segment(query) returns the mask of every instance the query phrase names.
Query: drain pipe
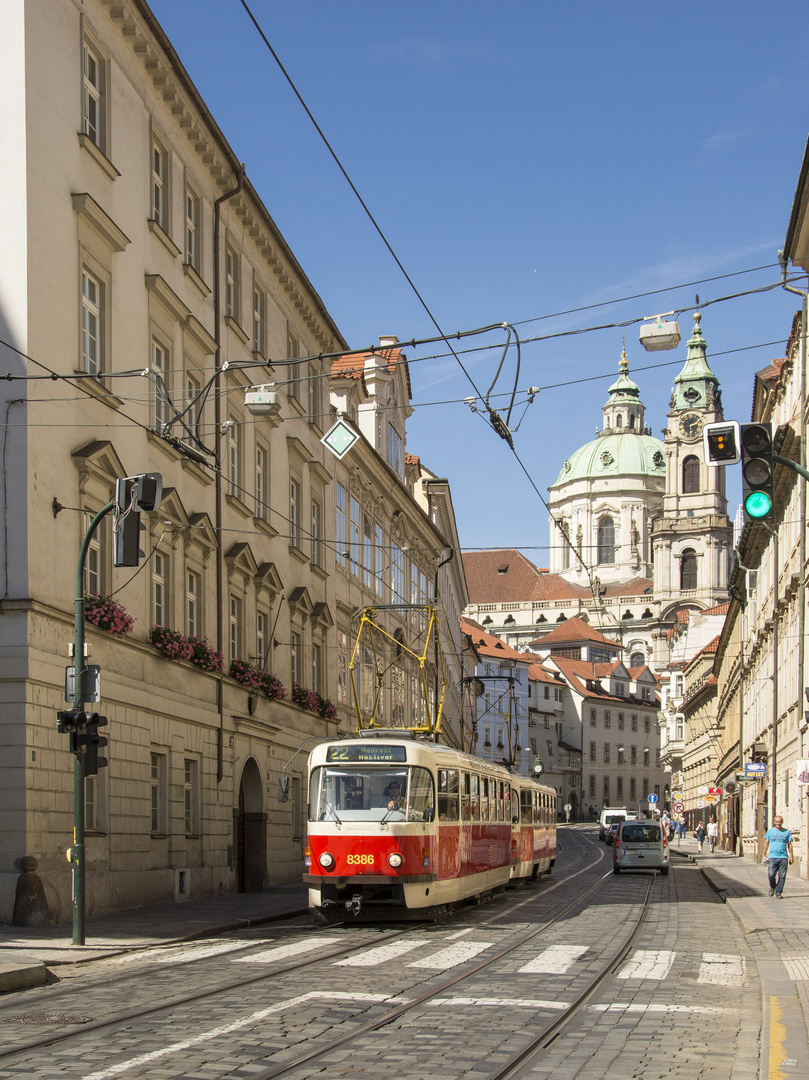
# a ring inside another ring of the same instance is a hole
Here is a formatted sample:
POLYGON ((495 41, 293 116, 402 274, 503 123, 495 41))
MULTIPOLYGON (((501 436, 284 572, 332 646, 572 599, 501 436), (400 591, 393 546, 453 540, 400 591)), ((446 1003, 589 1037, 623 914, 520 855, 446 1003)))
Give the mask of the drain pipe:
MULTIPOLYGON (((236 177, 236 186, 216 199, 214 203, 214 281, 213 285, 215 360, 214 400, 215 420, 215 458, 217 466, 215 473, 215 527, 219 536, 223 521, 223 484, 221 447, 222 435, 221 380, 221 354, 222 292, 220 276, 220 237, 222 204, 242 192, 245 180, 244 166, 240 164, 236 177)), ((220 541, 216 547, 216 632, 217 650, 225 655, 224 626, 224 589, 225 571, 223 546, 220 541)), ((220 672, 217 684, 217 704, 219 723, 217 742, 217 783, 221 783, 224 776, 224 691, 223 676, 220 672)))

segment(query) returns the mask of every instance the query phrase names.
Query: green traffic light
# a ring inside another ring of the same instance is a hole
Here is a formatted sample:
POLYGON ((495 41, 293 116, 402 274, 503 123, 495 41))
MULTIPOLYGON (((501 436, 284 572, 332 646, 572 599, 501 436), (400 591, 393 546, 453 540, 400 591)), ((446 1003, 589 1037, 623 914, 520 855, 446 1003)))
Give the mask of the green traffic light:
POLYGON ((745 503, 745 511, 751 518, 760 519, 765 517, 772 511, 772 502, 769 496, 763 491, 753 491, 748 496, 745 503))

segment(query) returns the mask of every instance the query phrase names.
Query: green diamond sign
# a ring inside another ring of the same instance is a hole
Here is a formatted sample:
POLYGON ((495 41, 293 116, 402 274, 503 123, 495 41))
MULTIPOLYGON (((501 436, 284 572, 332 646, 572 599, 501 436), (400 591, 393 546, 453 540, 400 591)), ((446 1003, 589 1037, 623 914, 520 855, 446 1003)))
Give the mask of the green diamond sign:
POLYGON ((358 433, 344 421, 341 419, 336 422, 322 438, 321 442, 337 457, 341 459, 353 447, 360 437, 358 433))

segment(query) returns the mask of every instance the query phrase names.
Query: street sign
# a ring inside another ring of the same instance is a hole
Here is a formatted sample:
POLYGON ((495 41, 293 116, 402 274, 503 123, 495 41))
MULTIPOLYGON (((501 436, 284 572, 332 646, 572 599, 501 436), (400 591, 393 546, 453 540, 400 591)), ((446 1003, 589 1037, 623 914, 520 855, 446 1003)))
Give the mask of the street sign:
POLYGON ((678 814, 684 812, 684 803, 680 801, 673 802, 673 811, 678 814))
POLYGON ((648 803, 653 804, 657 803, 658 799, 657 795, 653 793, 652 793, 648 795, 648 803))
POLYGON ((704 809, 705 805, 705 803, 701 800, 700 799, 697 803, 697 808, 700 809, 704 809))
MULTIPOLYGON (((99 665, 86 665, 84 670, 83 689, 83 699, 85 703, 94 703, 101 700, 100 679, 100 673, 101 669, 99 665)), ((65 701, 70 702, 75 701, 75 665, 68 665, 65 670, 65 701)))
POLYGON ((705 802, 709 804, 714 804, 719 800, 719 796, 710 794, 705 797, 705 802))
POLYGON ((682 800, 683 796, 682 792, 679 790, 672 792, 672 798, 678 801, 682 800))
POLYGON ((712 786, 708 788, 708 795, 713 796, 721 796, 722 792, 721 787, 716 786, 712 786))
POLYGON ((745 775, 749 777, 758 778, 762 778, 766 777, 766 762, 747 762, 744 767, 745 775))
POLYGON ((708 785, 702 785, 697 788, 697 794, 703 796, 709 793, 709 789, 708 785))
POLYGON ((569 813, 572 809, 572 804, 568 803, 564 805, 564 809, 566 813, 569 813))

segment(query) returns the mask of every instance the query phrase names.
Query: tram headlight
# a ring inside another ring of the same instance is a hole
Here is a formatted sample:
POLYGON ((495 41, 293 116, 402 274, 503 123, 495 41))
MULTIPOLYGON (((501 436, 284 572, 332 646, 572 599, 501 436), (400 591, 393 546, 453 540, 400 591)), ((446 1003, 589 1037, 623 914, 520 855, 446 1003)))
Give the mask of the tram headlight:
POLYGON ((321 867, 326 870, 331 870, 335 865, 335 859, 329 852, 324 852, 318 857, 318 861, 321 867))
POLYGON ((401 853, 396 852, 388 855, 388 861, 390 866, 395 869, 400 868, 403 862, 403 857, 401 853))

